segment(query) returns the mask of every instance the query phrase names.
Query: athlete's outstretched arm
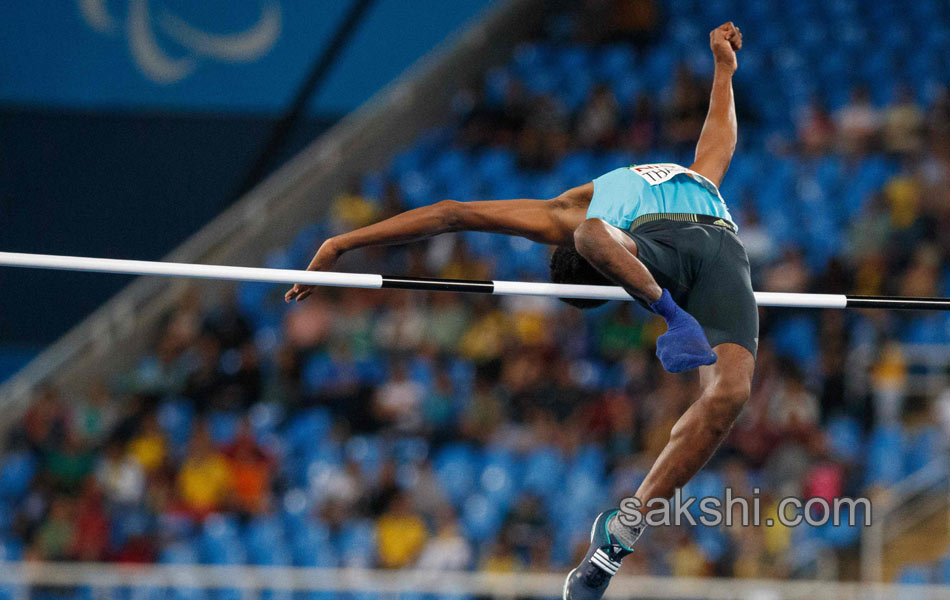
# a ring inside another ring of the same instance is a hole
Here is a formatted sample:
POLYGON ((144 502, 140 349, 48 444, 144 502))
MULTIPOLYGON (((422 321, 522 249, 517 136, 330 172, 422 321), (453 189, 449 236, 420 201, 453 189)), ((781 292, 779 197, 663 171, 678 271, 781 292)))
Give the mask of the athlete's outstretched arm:
MULTIPOLYGON (((593 193, 593 184, 589 183, 569 190, 551 200, 522 199, 467 202, 445 200, 432 205, 411 210, 374 224, 330 238, 324 242, 307 268, 311 271, 328 271, 345 252, 368 246, 400 244, 454 231, 482 231, 519 236, 547 244, 572 244, 574 230, 584 220, 587 208, 593 193)), ((312 286, 297 284, 285 294, 285 301, 302 300, 311 294, 312 286)))
POLYGON ((696 148, 695 162, 690 168, 711 180, 718 187, 727 171, 735 149, 737 140, 737 124, 732 83, 732 77, 737 68, 736 51, 742 47, 742 36, 740 30, 731 21, 710 32, 710 45, 715 61, 715 69, 707 117, 696 148))

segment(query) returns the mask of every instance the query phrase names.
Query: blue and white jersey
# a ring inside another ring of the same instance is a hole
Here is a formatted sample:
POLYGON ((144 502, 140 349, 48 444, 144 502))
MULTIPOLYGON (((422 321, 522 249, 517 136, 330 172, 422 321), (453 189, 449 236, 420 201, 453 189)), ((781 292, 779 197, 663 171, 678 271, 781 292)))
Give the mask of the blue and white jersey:
POLYGON ((628 230, 634 220, 643 215, 663 213, 683 213, 705 215, 721 218, 734 222, 716 186, 707 178, 687 168, 672 163, 635 165, 613 170, 593 180, 594 192, 587 213, 587 218, 598 218, 620 229, 628 230))

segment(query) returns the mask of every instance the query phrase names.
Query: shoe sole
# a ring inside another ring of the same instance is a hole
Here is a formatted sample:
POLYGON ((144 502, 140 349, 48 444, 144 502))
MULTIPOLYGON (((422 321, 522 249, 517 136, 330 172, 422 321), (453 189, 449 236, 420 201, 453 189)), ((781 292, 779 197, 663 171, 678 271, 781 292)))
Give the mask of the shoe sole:
POLYGON ((562 600, 568 600, 568 586, 570 581, 573 574, 579 567, 576 567, 570 571, 567 576, 564 583, 562 590, 562 600))

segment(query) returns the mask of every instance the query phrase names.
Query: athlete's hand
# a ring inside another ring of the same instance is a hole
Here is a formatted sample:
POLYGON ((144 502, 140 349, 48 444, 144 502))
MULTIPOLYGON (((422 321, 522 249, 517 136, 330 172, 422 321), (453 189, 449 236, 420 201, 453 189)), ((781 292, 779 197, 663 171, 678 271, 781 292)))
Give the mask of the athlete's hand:
POLYGON ((710 47, 714 56, 715 62, 717 68, 726 68, 733 72, 737 69, 737 60, 736 53, 742 46, 742 35, 738 27, 731 22, 728 22, 720 26, 710 32, 710 47))
MULTIPOLYGON (((307 269, 309 271, 325 271, 330 270, 338 259, 341 253, 337 248, 332 237, 324 242, 310 263, 307 269)), ((303 284, 295 284, 285 295, 285 302, 289 303, 294 301, 298 302, 305 299, 311 295, 314 286, 303 284)))

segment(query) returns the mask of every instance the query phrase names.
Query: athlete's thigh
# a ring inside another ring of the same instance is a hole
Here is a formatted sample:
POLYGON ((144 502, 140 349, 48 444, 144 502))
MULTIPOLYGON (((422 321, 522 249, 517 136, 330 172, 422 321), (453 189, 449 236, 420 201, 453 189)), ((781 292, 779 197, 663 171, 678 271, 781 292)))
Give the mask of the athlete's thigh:
POLYGON ((740 241, 731 233, 724 232, 721 245, 715 254, 701 261, 701 266, 690 288, 684 308, 700 323, 711 346, 729 343, 738 345, 746 349, 754 359, 758 343, 758 309, 752 287, 748 259, 740 241))

